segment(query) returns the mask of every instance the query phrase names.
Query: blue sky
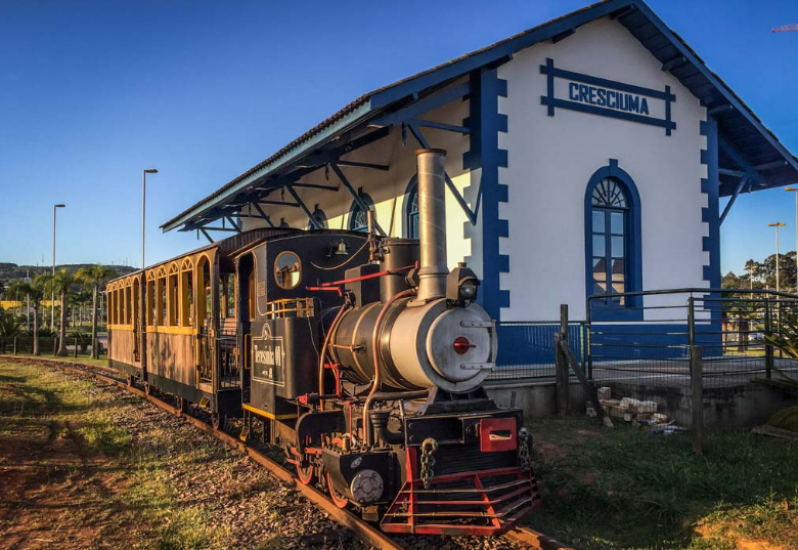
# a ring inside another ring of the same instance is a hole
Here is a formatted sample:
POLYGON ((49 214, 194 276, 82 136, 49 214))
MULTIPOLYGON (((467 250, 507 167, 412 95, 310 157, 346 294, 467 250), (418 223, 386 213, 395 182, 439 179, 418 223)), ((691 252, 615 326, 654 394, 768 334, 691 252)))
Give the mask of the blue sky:
MULTIPOLYGON (((139 264, 141 168, 153 166, 161 172, 148 180, 147 264, 170 257, 202 244, 193 234, 161 233, 157 226, 255 164, 361 94, 586 5, 578 0, 498 0, 489 3, 476 0, 379 2, 147 0, 81 1, 0 0, 0 261, 50 264, 52 203, 65 201, 67 208, 59 212, 58 263, 98 262, 139 264)), ((783 0, 650 0, 650 4, 755 111, 792 151, 798 151, 798 111, 796 107, 798 32, 771 34, 770 27, 798 22, 798 2, 783 0)), ((722 270, 740 270, 747 257, 761 258, 773 252, 773 235, 766 223, 780 220, 788 224, 782 234, 782 251, 795 248, 795 196, 777 190, 742 196, 723 225, 722 270)))

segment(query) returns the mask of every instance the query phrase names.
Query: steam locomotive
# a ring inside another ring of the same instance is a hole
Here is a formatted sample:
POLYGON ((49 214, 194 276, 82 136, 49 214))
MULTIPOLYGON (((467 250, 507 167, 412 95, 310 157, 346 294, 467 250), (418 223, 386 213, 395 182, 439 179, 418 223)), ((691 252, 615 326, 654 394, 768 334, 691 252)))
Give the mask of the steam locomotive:
POLYGON ((109 282, 109 365, 146 385, 174 394, 181 409, 192 403, 207 410, 218 429, 229 416, 245 419, 241 438, 248 438, 254 421, 262 423, 264 438, 282 447, 300 482, 325 490, 338 507, 349 507, 390 533, 491 535, 505 532, 541 503, 530 459, 531 437, 523 426, 521 410, 497 408, 481 385, 495 364, 497 341, 494 323, 477 302, 480 280, 464 263, 449 271, 446 260, 443 150, 424 149, 417 152, 420 240, 377 238, 370 226, 368 234, 334 230, 304 231, 285 228, 256 229, 109 282))

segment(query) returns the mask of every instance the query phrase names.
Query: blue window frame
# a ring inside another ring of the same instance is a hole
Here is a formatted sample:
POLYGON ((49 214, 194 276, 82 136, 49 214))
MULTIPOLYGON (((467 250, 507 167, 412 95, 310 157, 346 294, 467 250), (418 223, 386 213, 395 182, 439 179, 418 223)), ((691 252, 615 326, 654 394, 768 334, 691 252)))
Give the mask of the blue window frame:
POLYGON ((417 178, 413 176, 406 190, 404 198, 405 221, 404 228, 404 238, 415 239, 420 239, 419 220, 418 191, 417 178))
MULTIPOLYGON (((353 201, 351 208, 350 206, 349 226, 349 230, 364 233, 368 231, 368 218, 366 210, 364 210, 358 205, 357 201, 353 201)), ((364 204, 373 212, 375 223, 376 221, 376 214, 373 201, 367 194, 359 193, 359 197, 364 204)))
POLYGON ((619 294, 599 301, 591 300, 591 314, 595 320, 642 320, 641 298, 637 296, 624 296, 620 294, 642 290, 642 270, 640 201, 636 186, 629 174, 619 168, 617 160, 611 159, 609 165, 596 171, 590 179, 585 196, 585 243, 587 296, 619 294))

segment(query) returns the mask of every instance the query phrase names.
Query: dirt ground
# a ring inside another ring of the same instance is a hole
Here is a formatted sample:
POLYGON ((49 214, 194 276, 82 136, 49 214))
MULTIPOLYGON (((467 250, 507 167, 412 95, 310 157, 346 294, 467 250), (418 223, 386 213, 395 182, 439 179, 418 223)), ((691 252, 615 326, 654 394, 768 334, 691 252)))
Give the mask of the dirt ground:
POLYGON ((0 362, 0 548, 5 550, 52 549, 254 549, 259 550, 308 547, 312 541, 316 548, 365 548, 292 489, 280 486, 261 468, 177 418, 167 415, 139 398, 100 383, 45 368, 0 362))

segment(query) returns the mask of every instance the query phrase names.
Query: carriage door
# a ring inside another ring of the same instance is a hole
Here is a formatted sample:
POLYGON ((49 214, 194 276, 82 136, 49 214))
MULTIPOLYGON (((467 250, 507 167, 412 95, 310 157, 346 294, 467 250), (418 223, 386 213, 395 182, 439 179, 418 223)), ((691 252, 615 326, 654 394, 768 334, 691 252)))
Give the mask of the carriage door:
POLYGON ((251 370, 252 360, 251 353, 252 343, 251 339, 252 327, 256 313, 256 271, 253 253, 242 255, 237 261, 238 281, 238 335, 240 362, 242 370, 240 378, 245 398, 248 401, 251 378, 251 370))

